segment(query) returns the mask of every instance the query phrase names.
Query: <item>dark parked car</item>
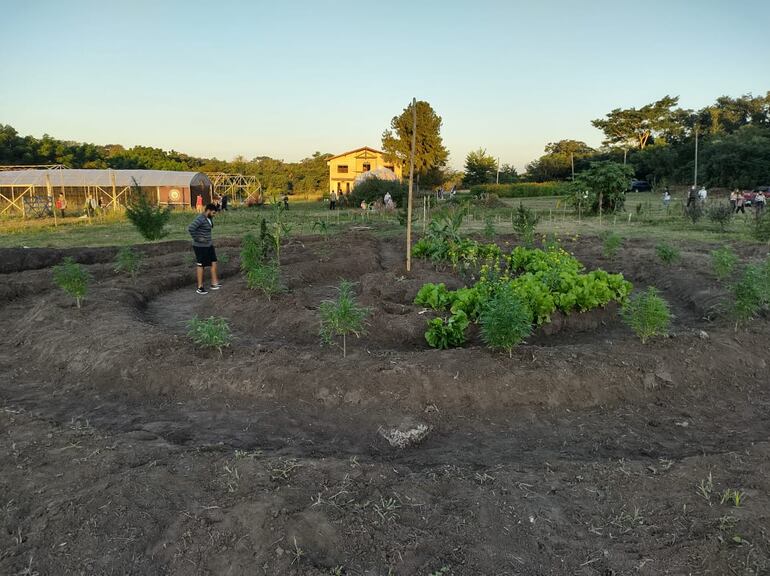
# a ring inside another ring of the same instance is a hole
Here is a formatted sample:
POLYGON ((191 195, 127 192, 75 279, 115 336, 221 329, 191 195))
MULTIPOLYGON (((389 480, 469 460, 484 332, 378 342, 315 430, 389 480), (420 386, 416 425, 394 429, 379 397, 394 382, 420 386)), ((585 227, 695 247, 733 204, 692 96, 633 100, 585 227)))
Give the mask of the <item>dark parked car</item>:
POLYGON ((646 191, 650 191, 652 188, 648 181, 642 180, 633 179, 630 183, 630 191, 637 192, 646 191))

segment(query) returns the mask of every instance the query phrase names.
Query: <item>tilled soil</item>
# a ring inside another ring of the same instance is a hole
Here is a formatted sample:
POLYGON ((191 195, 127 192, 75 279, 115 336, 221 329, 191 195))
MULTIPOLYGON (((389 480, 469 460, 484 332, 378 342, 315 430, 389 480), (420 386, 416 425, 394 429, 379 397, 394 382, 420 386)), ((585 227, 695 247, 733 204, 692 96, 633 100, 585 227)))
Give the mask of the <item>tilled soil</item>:
POLYGON ((737 332, 719 313, 727 293, 709 273, 708 245, 688 245, 681 262, 667 267, 656 259, 653 243, 627 241, 617 258, 606 260, 595 238, 565 243, 588 266, 623 272, 636 286, 657 285, 677 314, 672 336, 643 346, 618 320, 615 308, 555 319, 509 356, 488 351, 473 332, 467 348, 433 351, 423 340, 427 313, 410 303, 422 283, 440 281, 457 288, 463 278, 420 262, 406 275, 401 241, 353 231, 344 237, 295 239, 282 249, 282 274, 287 291, 268 300, 247 288, 237 273, 237 243, 222 242, 224 289, 201 297, 193 292, 189 249, 178 242, 147 248, 145 268, 136 281, 113 273, 113 249, 0 253, 3 329, 0 344, 0 574, 504 574, 537 575, 770 574, 770 397, 767 356, 770 327, 764 318, 737 332), (341 277, 357 281, 360 301, 373 309, 366 335, 348 342, 348 356, 318 343, 317 306, 332 295, 341 277), (50 267, 67 254, 81 260, 95 279, 82 310, 52 286, 50 267), (226 316, 236 338, 224 352, 198 350, 186 337, 185 323, 193 316, 226 316), (423 440, 405 448, 394 447, 384 438, 393 430, 423 430, 423 440), (739 507, 728 490, 741 492, 739 507))

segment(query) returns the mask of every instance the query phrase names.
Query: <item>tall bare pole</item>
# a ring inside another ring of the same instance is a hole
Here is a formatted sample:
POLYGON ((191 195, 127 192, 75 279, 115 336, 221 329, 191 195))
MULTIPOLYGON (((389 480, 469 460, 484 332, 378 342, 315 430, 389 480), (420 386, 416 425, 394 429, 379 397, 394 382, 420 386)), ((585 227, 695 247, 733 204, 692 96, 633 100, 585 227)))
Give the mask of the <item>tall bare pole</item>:
POLYGON ((49 171, 46 169, 45 179, 46 185, 47 195, 50 200, 54 219, 54 224, 56 228, 57 225, 56 208, 56 204, 51 183, 49 171))
POLYGON ((699 133, 698 128, 699 128, 696 124, 695 131, 695 147, 694 170, 694 185, 697 189, 698 169, 698 137, 699 133))
POLYGON ((412 133, 411 142, 410 165, 408 193, 407 214, 406 260, 406 269, 408 273, 411 269, 411 229, 412 225, 413 193, 414 162, 416 143, 416 127, 417 123, 416 110, 416 98, 413 98, 412 105, 412 133))

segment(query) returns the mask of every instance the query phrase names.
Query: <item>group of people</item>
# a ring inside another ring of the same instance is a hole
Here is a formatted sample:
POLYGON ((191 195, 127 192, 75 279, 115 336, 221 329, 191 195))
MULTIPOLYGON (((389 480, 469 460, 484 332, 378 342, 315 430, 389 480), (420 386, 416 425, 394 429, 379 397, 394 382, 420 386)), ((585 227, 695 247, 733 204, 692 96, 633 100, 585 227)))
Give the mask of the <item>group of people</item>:
MULTIPOLYGON (((86 196, 83 208, 84 214, 89 217, 93 217, 102 211, 103 206, 101 197, 97 197, 89 193, 86 196)), ((67 199, 64 193, 60 192, 54 201, 52 209, 61 217, 65 217, 65 211, 68 207, 67 199)))
POLYGON ((737 214, 739 212, 745 214, 745 207, 748 202, 755 210, 756 217, 759 217, 764 211, 766 203, 766 197, 764 192, 760 190, 752 195, 751 192, 745 193, 737 189, 736 189, 731 192, 729 199, 733 212, 737 214))
MULTIPOLYGON (((705 187, 701 186, 699 190, 694 184, 689 190, 687 202, 686 207, 688 208, 697 202, 702 206, 706 204, 708 193, 705 187)), ((666 188, 666 193, 668 193, 668 188, 666 188)), ((664 204, 665 202, 665 195, 664 197, 664 204)), ((670 194, 669 199, 670 201, 670 194)))
MULTIPOLYGON (((379 209, 392 210, 396 209, 396 205, 390 192, 386 192, 383 197, 382 201, 376 200, 373 202, 367 202, 363 199, 358 206, 363 210, 377 210, 379 209)), ((332 190, 329 195, 329 209, 333 211, 340 207, 347 207, 351 204, 350 194, 332 190)))

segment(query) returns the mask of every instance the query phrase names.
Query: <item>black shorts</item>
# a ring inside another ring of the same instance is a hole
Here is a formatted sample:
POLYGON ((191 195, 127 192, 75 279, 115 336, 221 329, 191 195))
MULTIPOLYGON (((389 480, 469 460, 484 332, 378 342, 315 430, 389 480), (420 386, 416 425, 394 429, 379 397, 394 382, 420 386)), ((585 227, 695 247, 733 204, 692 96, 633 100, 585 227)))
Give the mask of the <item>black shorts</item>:
POLYGON ((210 267, 213 262, 217 262, 217 259, 214 247, 213 246, 205 247, 193 246, 194 251, 197 265, 203 267, 210 267))

